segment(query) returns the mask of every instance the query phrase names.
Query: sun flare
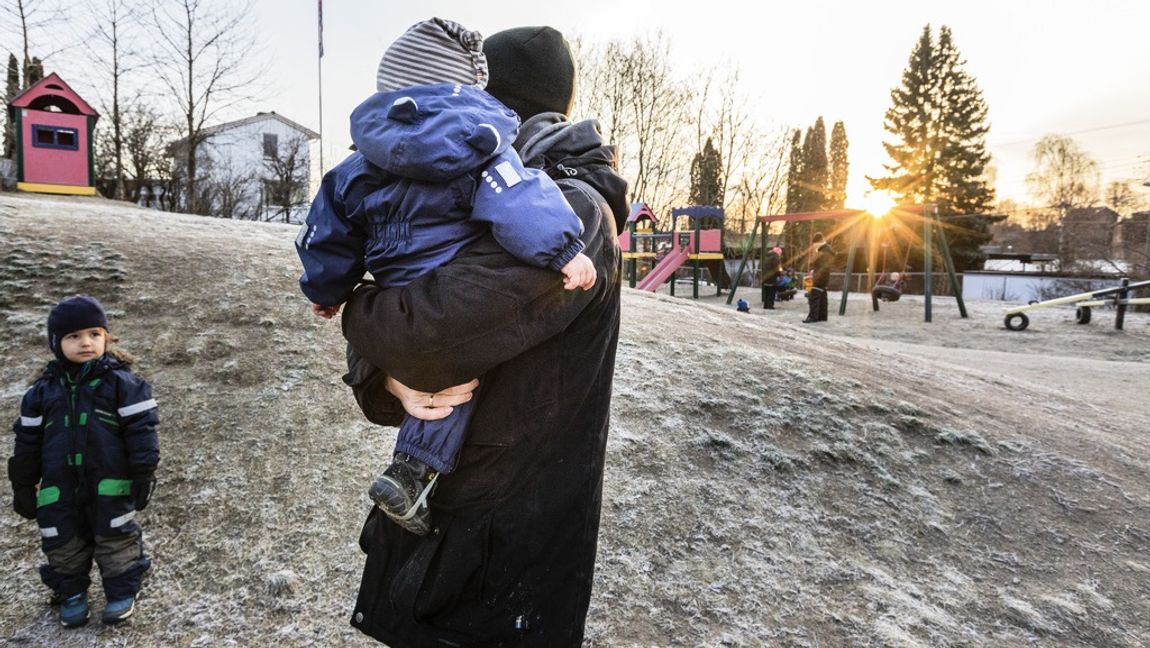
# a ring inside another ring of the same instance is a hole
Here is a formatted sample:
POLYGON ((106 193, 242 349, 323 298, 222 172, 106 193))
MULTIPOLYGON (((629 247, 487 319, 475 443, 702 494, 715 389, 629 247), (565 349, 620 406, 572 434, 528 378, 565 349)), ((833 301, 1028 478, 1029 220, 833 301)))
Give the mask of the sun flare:
POLYGON ((898 204, 892 195, 884 191, 872 191, 863 196, 862 203, 862 209, 873 216, 876 219, 881 219, 886 215, 898 204))

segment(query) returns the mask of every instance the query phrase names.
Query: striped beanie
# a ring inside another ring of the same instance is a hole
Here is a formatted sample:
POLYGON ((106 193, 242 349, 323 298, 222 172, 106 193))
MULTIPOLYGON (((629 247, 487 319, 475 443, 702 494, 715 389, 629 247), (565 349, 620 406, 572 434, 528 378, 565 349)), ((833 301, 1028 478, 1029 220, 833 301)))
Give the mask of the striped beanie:
POLYGON ((377 91, 386 92, 417 85, 440 83, 457 83, 485 87, 488 80, 487 60, 482 50, 483 37, 479 32, 468 30, 458 23, 440 18, 433 18, 415 24, 391 44, 382 57, 377 74, 377 91))

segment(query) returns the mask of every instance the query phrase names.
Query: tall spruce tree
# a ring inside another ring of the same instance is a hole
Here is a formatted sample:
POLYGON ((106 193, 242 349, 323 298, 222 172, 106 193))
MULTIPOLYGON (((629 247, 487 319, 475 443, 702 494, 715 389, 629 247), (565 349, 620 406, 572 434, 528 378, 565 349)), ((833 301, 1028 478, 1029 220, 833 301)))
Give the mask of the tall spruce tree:
POLYGON ((976 265, 982 258, 978 248, 991 238, 988 232, 991 219, 953 219, 949 217, 980 214, 990 209, 995 196, 984 173, 990 158, 984 142, 989 129, 987 106, 973 77, 964 70, 965 63, 954 44, 950 28, 942 26, 936 40, 928 23, 923 29, 913 49, 899 86, 891 91, 892 105, 885 114, 884 127, 895 139, 882 144, 893 163, 884 165, 889 175, 868 179, 874 189, 889 191, 902 203, 936 204, 945 223, 950 219, 947 235, 952 241, 951 250, 959 270, 976 265))
POLYGON ((691 183, 689 201, 693 205, 723 206, 724 193, 721 180, 722 164, 721 156, 713 144, 712 139, 708 137, 702 151, 696 154, 692 162, 691 171, 691 183))
MULTIPOLYGON (((790 150, 787 178, 786 203, 786 214, 803 212, 803 205, 805 200, 802 180, 803 168, 801 131, 796 128, 793 133, 790 150)), ((782 235, 784 248, 788 251, 794 250, 796 241, 796 231, 793 223, 787 223, 783 229, 782 235)))
POLYGON ((803 175, 802 182, 805 188, 804 203, 802 211, 821 211, 826 209, 828 204, 828 183, 829 175, 826 130, 822 116, 819 116, 813 126, 808 129, 803 144, 803 175))
POLYGON ((5 123, 3 149, 3 158, 13 159, 15 152, 15 126, 12 115, 7 109, 10 101, 21 92, 19 73, 19 64, 14 54, 9 53, 5 94, 5 123))
POLYGON ((43 64, 40 58, 33 57, 30 63, 26 68, 24 83, 24 89, 28 88, 42 80, 44 76, 43 64))
POLYGON ((849 143, 843 122, 837 120, 832 129, 830 143, 829 158, 830 172, 828 191, 828 209, 843 209, 845 206, 849 167, 848 156, 849 143))

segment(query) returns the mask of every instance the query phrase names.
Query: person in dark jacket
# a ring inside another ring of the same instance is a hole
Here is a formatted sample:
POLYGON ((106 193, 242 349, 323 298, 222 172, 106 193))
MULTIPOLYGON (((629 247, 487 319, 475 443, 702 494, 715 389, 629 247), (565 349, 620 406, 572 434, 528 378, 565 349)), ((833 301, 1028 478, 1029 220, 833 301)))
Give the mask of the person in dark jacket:
POLYGON ((779 288, 779 283, 783 269, 781 264, 782 252, 781 247, 773 247, 764 254, 761 264, 762 270, 762 300, 764 309, 774 309, 776 296, 779 288))
MULTIPOLYGON (((434 18, 414 25, 389 46, 380 63, 376 92, 352 112, 351 133, 357 151, 325 176, 296 245, 304 270, 299 283, 317 315, 332 317, 367 270, 380 285, 401 287, 428 270, 449 261, 458 251, 488 231, 520 262, 561 272, 569 289, 592 287, 595 280, 594 263, 583 253, 582 224, 552 179, 537 169, 525 168, 512 146, 520 122, 516 114, 482 89, 488 79, 481 35, 446 19, 434 18)), ((425 501, 441 475, 453 472, 474 402, 459 403, 451 415, 431 421, 408 416, 401 425, 392 463, 372 485, 368 494, 387 515, 416 535, 429 532, 431 513, 425 501)))
POLYGON ((544 271, 518 263, 488 236, 466 248, 456 259, 399 289, 361 285, 345 305, 342 326, 350 344, 348 381, 369 420, 394 426, 406 411, 418 412, 430 393, 479 377, 483 386, 454 475, 434 490, 435 528, 426 537, 405 533, 373 509, 363 528, 359 543, 368 556, 351 624, 393 648, 419 648, 436 645, 580 647, 591 593, 600 517, 603 472, 620 312, 621 256, 616 235, 629 213, 626 182, 615 172, 615 150, 604 144, 595 121, 570 122, 567 118, 574 96, 575 61, 562 34, 548 27, 521 27, 493 34, 484 43, 491 74, 487 90, 525 118, 515 145, 526 165, 551 173, 584 225, 585 252, 595 263, 598 279, 591 291, 566 291, 544 271))
POLYGON ((47 564, 40 568, 41 579, 53 592, 53 600, 60 603, 60 621, 66 628, 84 625, 89 619, 88 591, 93 557, 99 568, 107 603, 101 619, 112 625, 131 617, 149 559, 143 552, 141 529, 135 517, 148 504, 155 486, 154 474, 158 464, 157 407, 149 384, 129 370, 130 357, 112 347, 105 312, 96 298, 78 295, 61 301, 49 312, 48 327, 49 347, 55 356, 24 396, 15 426, 14 452, 7 465, 14 496, 13 507, 20 516, 37 521, 47 564))
POLYGON ((821 232, 816 232, 813 237, 813 243, 816 253, 812 269, 813 277, 812 288, 809 297, 809 314, 802 322, 807 323, 826 321, 828 316, 828 289, 831 270, 834 259, 834 251, 830 244, 826 242, 821 232))

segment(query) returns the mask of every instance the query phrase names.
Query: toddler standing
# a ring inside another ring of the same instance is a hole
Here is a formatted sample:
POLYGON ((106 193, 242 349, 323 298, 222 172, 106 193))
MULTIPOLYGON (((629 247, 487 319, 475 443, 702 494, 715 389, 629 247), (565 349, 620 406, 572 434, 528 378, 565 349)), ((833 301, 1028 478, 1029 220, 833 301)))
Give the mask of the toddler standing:
POLYGON ((61 301, 50 312, 47 325, 49 347, 55 356, 24 396, 16 425, 14 452, 7 465, 14 495, 13 508, 21 517, 37 520, 47 563, 40 568, 41 579, 53 592, 53 601, 60 604, 60 623, 66 627, 79 627, 89 620, 88 589, 93 558, 98 565, 107 602, 101 620, 108 625, 124 621, 133 614, 137 595, 150 562, 143 549, 141 529, 134 517, 151 499, 159 457, 157 432, 158 410, 149 384, 129 370, 130 356, 114 347, 104 309, 95 298, 79 295, 61 301))

